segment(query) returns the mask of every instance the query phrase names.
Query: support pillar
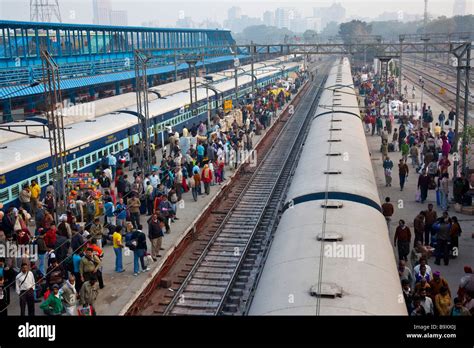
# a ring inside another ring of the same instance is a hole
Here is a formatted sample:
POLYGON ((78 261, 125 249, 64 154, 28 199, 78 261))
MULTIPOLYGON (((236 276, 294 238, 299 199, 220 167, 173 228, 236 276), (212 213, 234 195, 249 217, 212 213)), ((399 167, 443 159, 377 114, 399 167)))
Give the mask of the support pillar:
POLYGON ((466 54, 465 77, 465 85, 464 106, 464 110, 463 133, 463 139, 462 146, 463 144, 462 153, 462 170, 465 175, 467 175, 467 154, 466 154, 468 147, 468 133, 469 111, 469 99, 470 95, 469 93, 470 69, 471 49, 471 45, 469 45, 466 54))

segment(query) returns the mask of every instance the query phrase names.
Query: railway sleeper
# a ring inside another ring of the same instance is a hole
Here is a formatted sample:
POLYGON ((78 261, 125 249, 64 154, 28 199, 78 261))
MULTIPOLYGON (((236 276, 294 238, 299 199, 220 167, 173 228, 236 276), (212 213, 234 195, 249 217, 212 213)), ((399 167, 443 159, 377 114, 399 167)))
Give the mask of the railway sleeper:
POLYGON ((225 237, 221 238, 218 238, 220 239, 215 241, 215 245, 220 245, 218 244, 225 245, 236 244, 235 246, 237 247, 241 245, 245 245, 246 244, 246 240, 244 239, 225 237))
POLYGON ((233 285, 234 288, 240 289, 244 290, 246 286, 246 282, 236 281, 233 285))
POLYGON ((214 262, 219 263, 234 264, 237 262, 238 258, 239 257, 235 257, 235 259, 233 260, 228 257, 216 256, 214 256, 210 255, 212 256, 207 256, 203 259, 206 261, 214 262))
POLYGON ((224 306, 223 315, 233 315, 238 311, 239 305, 240 304, 238 304, 229 303, 224 306))
POLYGON ((193 279, 215 280, 219 280, 226 281, 231 280, 231 273, 224 274, 222 273, 210 273, 197 271, 197 272, 193 274, 193 279))
POLYGON ((237 278, 237 279, 239 282, 248 283, 249 277, 247 276, 242 275, 238 275, 237 278))
POLYGON ((243 289, 239 289, 234 287, 232 287, 230 291, 230 295, 233 296, 242 297, 244 293, 244 290, 243 289))
POLYGON ((188 292, 204 294, 216 294, 222 296, 225 290, 225 287, 219 286, 202 285, 198 284, 188 284, 184 290, 184 292, 188 292))
MULTIPOLYGON (((200 309, 217 308, 219 304, 219 301, 210 301, 209 299, 197 300, 192 300, 188 299, 185 297, 181 297, 179 301, 175 304, 175 308, 178 307, 187 308, 200 309)), ((174 312, 174 308, 173 311, 171 312, 174 312)))
POLYGON ((227 303, 232 304, 239 305, 241 301, 241 297, 239 296, 231 296, 233 295, 229 296, 228 297, 226 300, 226 305, 227 303))
POLYGON ((233 268, 219 268, 207 267, 209 266, 204 267, 200 266, 202 267, 199 267, 199 272, 203 273, 216 274, 220 274, 224 275, 225 274, 229 274, 233 272, 233 268))
POLYGON ((224 290, 225 288, 229 283, 228 281, 222 280, 199 279, 193 278, 192 278, 189 282, 188 284, 191 285, 196 285, 207 286, 218 287, 224 290))
POLYGON ((244 229, 232 231, 232 230, 224 228, 222 231, 219 235, 219 237, 228 237, 226 236, 233 237, 240 237, 244 238, 249 236, 250 235, 251 235, 252 230, 250 229, 244 229))
POLYGON ((221 257, 224 259, 222 260, 231 261, 238 260, 239 256, 238 255, 234 255, 234 253, 228 252, 216 252, 208 251, 208 252, 205 257, 207 259, 209 259, 211 257, 221 257))
POLYGON ((225 270, 234 269, 234 266, 226 264, 227 263, 218 262, 214 262, 206 260, 202 260, 204 261, 199 265, 199 268, 204 268, 202 267, 218 270, 225 270))
POLYGON ((262 208, 260 207, 255 207, 255 208, 252 212, 252 213, 241 214, 234 212, 232 212, 231 218, 232 220, 237 219, 241 220, 242 219, 246 220, 251 219, 257 219, 261 214, 262 208))
POLYGON ((172 310, 171 314, 176 316, 180 315, 193 316, 193 315, 200 316, 214 316, 215 314, 215 310, 211 309, 209 309, 206 311, 202 309, 196 309, 180 307, 176 307, 172 310))

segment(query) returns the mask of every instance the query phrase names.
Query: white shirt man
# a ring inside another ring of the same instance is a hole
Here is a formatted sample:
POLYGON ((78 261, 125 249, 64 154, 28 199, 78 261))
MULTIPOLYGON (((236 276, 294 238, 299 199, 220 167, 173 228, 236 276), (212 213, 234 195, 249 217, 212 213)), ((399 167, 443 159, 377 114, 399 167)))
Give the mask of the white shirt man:
POLYGON ((109 168, 107 168, 103 170, 104 173, 106 177, 108 177, 111 183, 113 182, 112 173, 111 169, 109 168))
POLYGON ((24 273, 23 272, 23 266, 22 268, 22 272, 19 273, 16 277, 16 291, 19 296, 23 291, 26 291, 35 287, 35 281, 34 276, 32 272, 28 270, 24 273))
POLYGON ((434 308, 433 303, 431 298, 427 296, 424 296, 424 298, 421 298, 420 301, 421 306, 424 308, 426 314, 429 315, 429 314, 434 315, 434 308))
POLYGON ((157 176, 156 172, 153 172, 151 176, 149 178, 150 182, 152 186, 152 187, 156 189, 159 184, 160 184, 160 180, 158 174, 157 176))
POLYGON ((116 166, 117 164, 117 160, 115 156, 111 154, 109 154, 108 159, 107 157, 109 166, 116 166))
POLYGON ((28 316, 35 316, 35 302, 34 295, 35 279, 33 273, 30 271, 27 263, 23 263, 21 267, 21 272, 16 277, 15 283, 16 287, 16 291, 19 296, 20 302, 20 308, 21 316, 26 316, 26 307, 28 307, 28 316))

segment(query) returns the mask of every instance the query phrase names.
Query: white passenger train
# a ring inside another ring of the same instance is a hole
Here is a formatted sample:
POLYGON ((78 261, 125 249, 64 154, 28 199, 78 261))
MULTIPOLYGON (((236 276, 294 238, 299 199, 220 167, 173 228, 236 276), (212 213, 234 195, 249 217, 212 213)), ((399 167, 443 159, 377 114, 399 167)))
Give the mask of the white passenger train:
POLYGON ((289 189, 285 206, 249 311, 249 315, 407 315, 393 251, 390 241, 386 222, 381 212, 381 207, 353 83, 349 61, 345 58, 338 61, 331 69, 289 189))
MULTIPOLYGON (((95 102, 93 115, 86 115, 78 122, 78 118, 85 115, 76 115, 69 110, 65 115, 66 123, 65 136, 67 148, 66 154, 69 174, 74 170, 85 173, 93 170, 100 160, 109 153, 118 153, 139 141, 139 129, 136 104, 131 104, 135 97, 129 94, 95 102)), ((150 132, 152 138, 165 131, 168 127, 172 127, 173 131, 181 132, 184 127, 189 127, 207 119, 208 108, 207 95, 209 99, 209 108, 214 109, 220 106, 224 100, 234 97, 235 80, 222 73, 220 77, 216 75, 214 87, 219 93, 215 93, 201 86, 197 90, 197 101, 193 99, 193 105, 189 106, 190 100, 189 91, 184 91, 183 81, 174 82, 172 86, 164 85, 152 88, 151 96, 154 92, 157 97, 150 97, 149 110, 151 123, 150 132)), ((0 130, 0 166, 0 202, 6 206, 18 203, 18 195, 23 184, 35 179, 44 188, 52 178, 52 167, 48 140, 14 135, 0 130)), ((255 85, 260 88, 272 84, 290 71, 300 71, 301 63, 289 61, 286 57, 259 63, 255 75, 255 85)), ((251 92, 252 78, 248 72, 249 68, 244 66, 245 73, 238 76, 239 98, 251 92)), ((40 124, 32 119, 22 123, 13 124, 40 124)))

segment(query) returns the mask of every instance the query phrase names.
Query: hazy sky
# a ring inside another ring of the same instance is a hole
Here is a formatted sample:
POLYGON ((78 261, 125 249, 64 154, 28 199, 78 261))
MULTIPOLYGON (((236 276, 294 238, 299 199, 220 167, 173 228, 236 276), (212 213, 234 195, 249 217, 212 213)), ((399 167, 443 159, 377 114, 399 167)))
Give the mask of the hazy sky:
MULTIPOLYGON (((220 22, 227 17, 227 9, 236 5, 242 8, 243 13, 252 17, 260 17, 265 10, 273 10, 278 7, 295 7, 305 16, 312 16, 312 7, 325 6, 332 4, 334 0, 301 0, 293 1, 267 0, 221 0, 217 1, 197 0, 180 1, 158 0, 111 0, 113 9, 128 11, 129 25, 139 25, 145 21, 157 20, 161 26, 174 25, 180 12, 184 10, 184 16, 190 16, 195 21, 201 21, 207 18, 220 22)), ((423 14, 424 0, 338 0, 346 8, 348 17, 375 17, 384 12, 392 12, 403 11, 409 14, 423 14)), ((92 0, 59 0, 63 22, 74 23, 92 23, 92 0)), ((0 0, 0 18, 7 20, 29 20, 29 0, 0 0)), ((441 15, 452 16, 454 0, 429 0, 429 13, 437 16, 441 15)), ((473 8, 472 4, 473 0, 469 0, 471 15, 473 8)))

